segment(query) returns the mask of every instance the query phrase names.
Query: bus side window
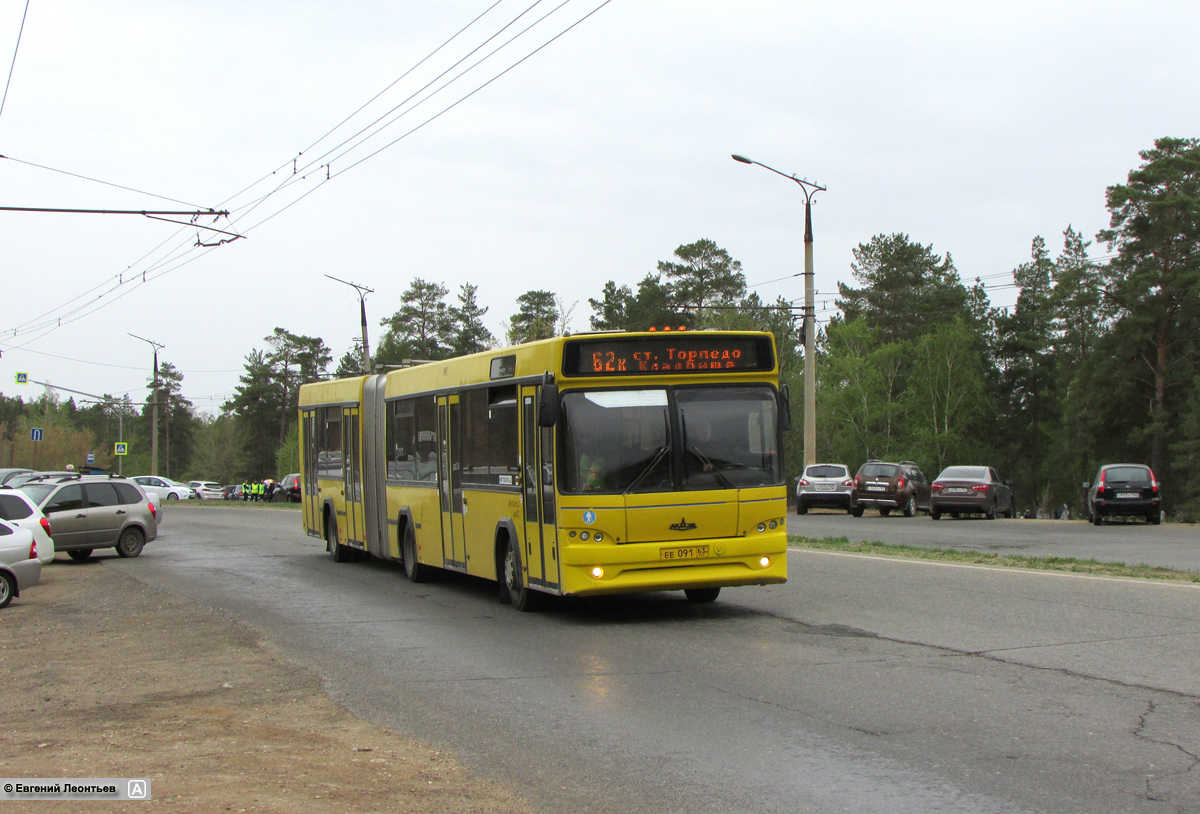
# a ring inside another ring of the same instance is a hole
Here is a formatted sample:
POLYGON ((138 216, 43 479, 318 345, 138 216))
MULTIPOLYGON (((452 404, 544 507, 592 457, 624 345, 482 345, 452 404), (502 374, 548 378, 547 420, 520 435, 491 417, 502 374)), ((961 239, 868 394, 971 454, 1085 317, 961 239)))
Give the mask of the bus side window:
POLYGON ((416 480, 416 457, 414 441, 414 399, 404 399, 391 402, 387 405, 386 443, 388 451, 388 478, 392 480, 416 480))

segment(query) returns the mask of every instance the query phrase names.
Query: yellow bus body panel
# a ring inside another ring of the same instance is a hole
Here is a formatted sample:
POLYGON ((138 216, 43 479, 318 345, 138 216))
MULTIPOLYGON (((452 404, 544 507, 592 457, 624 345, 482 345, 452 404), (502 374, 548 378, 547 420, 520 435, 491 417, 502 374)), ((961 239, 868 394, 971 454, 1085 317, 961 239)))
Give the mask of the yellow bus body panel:
POLYGON ((431 487, 390 485, 386 486, 389 547, 390 556, 398 561, 402 558, 396 524, 406 510, 411 516, 414 526, 414 538, 417 546, 418 562, 437 567, 442 567, 442 539, 439 490, 431 487))
POLYGON ((783 583, 787 580, 786 487, 774 486, 732 491, 695 492, 627 495, 563 496, 559 518, 564 594, 591 595, 640 591, 783 583), (586 523, 585 514, 594 513, 594 522, 586 523), (602 534, 602 542, 594 542, 597 530, 602 534), (598 567, 603 573, 598 577, 593 573, 598 567), (623 508, 628 499, 631 509, 623 508))

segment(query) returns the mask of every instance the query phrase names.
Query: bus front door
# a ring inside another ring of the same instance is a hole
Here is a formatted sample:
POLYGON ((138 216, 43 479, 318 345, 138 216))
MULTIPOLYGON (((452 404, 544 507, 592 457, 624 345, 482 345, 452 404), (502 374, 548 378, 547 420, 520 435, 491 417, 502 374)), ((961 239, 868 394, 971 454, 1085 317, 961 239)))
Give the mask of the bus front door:
POLYGON ((345 544, 358 549, 365 549, 365 525, 363 511, 360 441, 360 428, 359 407, 344 407, 342 419, 343 439, 343 485, 345 500, 345 544))
POLYGON ((557 593, 560 588, 559 566, 557 546, 555 493, 554 488, 554 429, 538 427, 536 422, 537 386, 523 386, 521 394, 522 420, 522 452, 521 457, 525 544, 523 548, 523 559, 528 572, 529 584, 557 593))
POLYGON ((459 396, 452 395, 438 397, 438 448, 439 488, 441 502, 443 555, 444 567, 454 570, 466 571, 466 555, 464 525, 464 505, 462 484, 461 451, 458 446, 460 423, 459 396))

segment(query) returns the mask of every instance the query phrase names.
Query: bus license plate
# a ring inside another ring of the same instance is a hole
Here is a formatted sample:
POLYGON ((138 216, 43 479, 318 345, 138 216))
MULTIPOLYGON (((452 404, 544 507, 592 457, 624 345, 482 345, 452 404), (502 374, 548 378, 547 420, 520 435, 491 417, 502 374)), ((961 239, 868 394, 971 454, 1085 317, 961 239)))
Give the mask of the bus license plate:
POLYGON ((660 556, 661 560, 682 560, 706 558, 709 556, 709 551, 710 547, 707 545, 695 545, 697 546, 673 547, 660 549, 660 556))

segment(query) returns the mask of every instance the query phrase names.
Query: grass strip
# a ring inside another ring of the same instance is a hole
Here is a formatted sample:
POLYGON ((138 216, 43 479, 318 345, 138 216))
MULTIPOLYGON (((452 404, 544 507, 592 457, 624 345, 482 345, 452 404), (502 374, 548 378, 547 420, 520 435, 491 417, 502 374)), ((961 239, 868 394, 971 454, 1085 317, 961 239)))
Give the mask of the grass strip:
POLYGON ((805 548, 939 561, 978 564, 1037 570, 1060 571, 1086 574, 1200 583, 1200 573, 1145 565, 1132 565, 1058 557, 1029 557, 949 549, 941 549, 876 542, 852 542, 846 537, 813 538, 800 536, 789 536, 789 545, 805 548))
POLYGON ((163 502, 164 509, 169 512, 173 508, 208 508, 286 510, 298 510, 302 507, 300 503, 265 502, 254 502, 235 500, 230 501, 213 499, 192 499, 177 501, 163 502))

